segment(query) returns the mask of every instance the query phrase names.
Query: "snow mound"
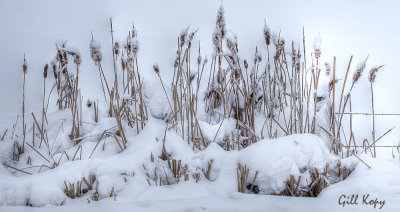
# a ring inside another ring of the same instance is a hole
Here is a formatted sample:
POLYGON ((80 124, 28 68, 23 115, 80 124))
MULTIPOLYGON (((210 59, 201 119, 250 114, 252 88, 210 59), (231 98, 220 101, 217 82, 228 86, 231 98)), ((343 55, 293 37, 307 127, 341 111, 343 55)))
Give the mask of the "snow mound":
MULTIPOLYGON (((338 158, 329 153, 329 151, 325 148, 324 143, 318 136, 309 134, 297 134, 270 140, 262 140, 252 145, 240 152, 239 161, 241 164, 246 165, 251 169, 259 172, 256 180, 260 190, 267 194, 272 194, 283 191, 286 187, 286 183, 291 175, 295 176, 295 180, 299 176, 309 181, 308 170, 312 170, 315 168, 322 173, 327 163, 332 167, 338 163, 338 158)), ((304 179, 302 182, 306 183, 304 179)))

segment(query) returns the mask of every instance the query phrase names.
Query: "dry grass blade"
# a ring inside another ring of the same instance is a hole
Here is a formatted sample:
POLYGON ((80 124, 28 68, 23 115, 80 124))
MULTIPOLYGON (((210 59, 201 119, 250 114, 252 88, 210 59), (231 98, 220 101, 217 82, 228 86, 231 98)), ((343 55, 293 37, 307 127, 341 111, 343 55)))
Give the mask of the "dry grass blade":
POLYGON ((345 147, 350 152, 359 160, 369 168, 372 168, 366 163, 352 151, 345 145, 343 144, 336 138, 327 130, 323 127, 321 126, 318 126, 323 130, 333 139, 340 145, 345 147))
POLYGON ((32 175, 32 174, 23 170, 19 169, 7 164, 3 163, 3 165, 9 168, 13 169, 22 173, 29 174, 27 175, 32 175))

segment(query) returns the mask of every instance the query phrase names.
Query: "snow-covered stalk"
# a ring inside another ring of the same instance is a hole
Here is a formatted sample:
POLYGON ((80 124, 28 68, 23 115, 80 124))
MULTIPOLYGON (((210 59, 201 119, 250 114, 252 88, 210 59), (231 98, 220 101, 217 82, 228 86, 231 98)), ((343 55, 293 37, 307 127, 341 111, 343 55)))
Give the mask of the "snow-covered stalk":
MULTIPOLYGON (((113 31, 112 18, 110 18, 110 29, 112 45, 113 64, 114 72, 114 85, 116 93, 114 93, 119 95, 118 82, 117 72, 116 59, 116 52, 114 48, 114 38, 113 31)), ((117 99, 117 103, 118 103, 119 99, 117 99)))
POLYGON ((26 135, 26 131, 25 116, 25 86, 26 76, 28 68, 28 65, 26 60, 25 53, 24 55, 23 70, 23 91, 22 108, 22 123, 23 139, 22 150, 21 148, 20 153, 23 153, 24 151, 26 135))
MULTIPOLYGON (((344 81, 342 87, 341 95, 339 101, 339 106, 338 110, 339 114, 338 120, 339 120, 337 131, 337 138, 340 139, 340 130, 342 125, 341 121, 342 121, 343 114, 341 113, 343 100, 344 98, 344 92, 346 84, 347 81, 350 68, 353 57, 354 56, 351 56, 347 69, 344 81)), ((341 150, 341 146, 337 146, 337 151, 343 152, 341 150)), ((334 152, 337 153, 339 152, 334 152)))
MULTIPOLYGON (((329 85, 330 89, 332 89, 333 94, 332 97, 331 115, 330 117, 331 119, 331 124, 332 134, 335 135, 336 135, 336 121, 335 107, 336 83, 336 57, 334 57, 333 74, 333 78, 329 85)), ((335 140, 331 140, 331 146, 330 150, 332 150, 334 146, 335 140)))
MULTIPOLYGON (((43 92, 42 109, 42 116, 41 129, 44 129, 44 122, 46 115, 45 106, 46 90, 46 80, 48 72, 48 65, 47 63, 44 67, 43 76, 43 92)), ((41 142, 42 142, 44 138, 42 136, 41 138, 41 142)))
POLYGON ((153 69, 154 71, 157 75, 160 81, 163 88, 165 94, 168 101, 169 107, 170 105, 171 112, 173 112, 173 111, 171 103, 169 99, 169 97, 164 85, 159 73, 160 72, 159 67, 157 63, 156 62, 153 66, 153 69))
POLYGON ((107 88, 108 94, 109 96, 110 94, 110 90, 101 65, 102 59, 101 45, 100 44, 98 41, 94 40, 93 34, 92 32, 92 36, 91 41, 89 47, 91 51, 91 57, 93 60, 96 66, 98 67, 100 79, 105 102, 107 100, 104 88, 104 84, 105 83, 107 88), (104 83, 103 84, 103 79, 104 81, 104 83))
POLYGON ((375 141, 376 143, 375 136, 375 118, 374 101, 373 84, 374 83, 376 78, 376 73, 384 66, 380 66, 376 67, 373 67, 370 71, 369 77, 368 79, 370 83, 371 93, 371 100, 372 118, 372 128, 373 146, 373 157, 376 157, 376 148, 375 141))

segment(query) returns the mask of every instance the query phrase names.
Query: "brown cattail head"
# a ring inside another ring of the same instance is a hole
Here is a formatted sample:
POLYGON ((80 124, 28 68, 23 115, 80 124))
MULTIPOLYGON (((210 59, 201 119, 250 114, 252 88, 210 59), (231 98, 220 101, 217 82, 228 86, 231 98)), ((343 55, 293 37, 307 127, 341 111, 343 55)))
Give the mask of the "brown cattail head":
POLYGON ((216 26, 217 28, 220 32, 222 38, 226 37, 225 36, 226 30, 225 22, 224 13, 223 5, 221 4, 217 13, 216 22, 216 26))
POLYGON ((100 64, 100 63, 102 60, 102 54, 100 49, 101 47, 100 43, 95 40, 92 37, 92 39, 89 46, 91 51, 91 56, 96 65, 100 64))
POLYGON ((356 71, 353 76, 353 80, 352 84, 354 85, 360 78, 364 70, 365 70, 366 64, 368 57, 366 59, 360 62, 357 66, 356 71))
POLYGON ((269 26, 266 24, 266 20, 263 21, 265 21, 264 30, 264 35, 265 41, 267 46, 271 45, 270 44, 271 35, 269 26))
POLYGON ((235 80, 239 80, 240 74, 238 70, 236 69, 234 69, 234 74, 235 80))
POLYGON ((214 31, 213 36, 213 42, 215 51, 218 53, 222 52, 222 45, 221 47, 222 38, 221 31, 216 28, 214 31))
POLYGON ((381 66, 374 67, 370 70, 369 81, 372 83, 374 83, 376 78, 376 73, 385 65, 381 65, 381 66))
POLYGON ((314 49, 315 58, 318 59, 320 58, 321 54, 321 38, 319 34, 315 37, 313 45, 314 49))
POLYGON ((115 41, 114 44, 114 48, 113 46, 114 52, 115 55, 119 55, 120 49, 120 45, 119 41, 115 41))
POLYGON ((56 80, 58 76, 57 75, 57 70, 55 61, 51 61, 51 64, 53 72, 54 77, 56 80))
POLYGON ((244 60, 244 65, 245 69, 248 69, 248 64, 247 60, 244 60))
POLYGON ((201 50, 200 45, 201 47, 200 42, 199 40, 199 46, 198 53, 197 64, 200 65, 202 60, 201 54, 201 50))
POLYGON ((261 52, 258 51, 258 47, 256 45, 256 50, 254 60, 254 64, 255 64, 262 61, 262 57, 261 52))
POLYGON ((193 40, 194 36, 197 31, 193 32, 191 32, 188 37, 187 44, 188 44, 188 48, 191 48, 191 44, 193 40))
POLYGON ((81 63, 81 59, 79 51, 77 49, 73 49, 71 48, 64 51, 67 53, 67 54, 72 56, 74 60, 74 63, 79 66, 81 63))
POLYGON ((202 60, 202 58, 200 54, 199 53, 197 60, 197 64, 200 65, 202 60))
POLYGON ((181 31, 179 38, 180 45, 182 48, 185 44, 187 39, 187 35, 189 27, 181 31))
POLYGON ((292 59, 292 63, 295 64, 297 57, 297 53, 294 42, 292 39, 292 46, 290 47, 292 47, 291 51, 292 49, 291 55, 292 59))
POLYGON ((236 55, 238 52, 238 44, 236 35, 231 36, 233 37, 230 36, 226 36, 226 45, 227 47, 230 51, 232 55, 236 55))
POLYGON ((48 69, 48 65, 47 63, 44 67, 43 77, 46 79, 47 77, 48 69))
POLYGON ((132 38, 137 38, 138 33, 136 29, 135 28, 134 23, 133 23, 131 32, 132 38))
POLYGON ((329 76, 331 71, 331 65, 330 64, 326 62, 325 65, 326 69, 325 74, 327 76, 329 76))
POLYGON ((159 74, 159 67, 157 63, 154 63, 153 68, 154 72, 157 74, 159 74))
POLYGON ((339 80, 336 79, 335 81, 331 80, 329 84, 329 91, 332 91, 334 86, 335 86, 335 85, 339 80))
POLYGON ((124 72, 125 68, 126 70, 127 61, 125 57, 124 53, 122 53, 121 62, 121 66, 124 72))
POLYGON ((28 65, 25 57, 25 53, 24 55, 23 69, 24 74, 26 74, 28 69, 28 65))

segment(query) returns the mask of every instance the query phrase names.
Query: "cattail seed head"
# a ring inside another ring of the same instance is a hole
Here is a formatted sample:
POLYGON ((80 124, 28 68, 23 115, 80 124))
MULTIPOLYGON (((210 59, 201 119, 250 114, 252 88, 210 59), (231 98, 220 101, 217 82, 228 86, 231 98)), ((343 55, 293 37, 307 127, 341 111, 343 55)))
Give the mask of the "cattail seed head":
POLYGON ((338 81, 337 78, 334 82, 333 80, 334 79, 332 79, 329 84, 329 91, 332 91, 333 89, 333 88, 338 81))
POLYGON ((329 76, 331 71, 331 67, 329 63, 325 63, 326 70, 325 73, 326 76, 329 76))
POLYGON ((265 19, 264 31, 264 35, 265 41, 267 46, 271 45, 270 44, 271 35, 269 26, 266 24, 266 20, 265 19))
POLYGON ((238 70, 236 69, 235 68, 234 73, 235 80, 239 80, 240 75, 238 70))
POLYGON ((159 74, 159 67, 157 63, 154 63, 153 68, 154 72, 157 74, 159 74))
POLYGON ((316 59, 319 59, 321 55, 321 38, 319 34, 315 37, 313 45, 314 49, 314 52, 316 59))
POLYGON ((179 38, 181 48, 182 47, 185 45, 187 37, 188 29, 190 28, 185 28, 187 29, 183 29, 181 32, 179 38))
POLYGON ((353 76, 353 80, 352 84, 354 85, 360 78, 362 74, 366 67, 366 64, 368 57, 366 59, 360 62, 357 66, 356 71, 353 76))
POLYGON ((292 49, 291 55, 292 59, 292 63, 295 64, 297 57, 297 53, 294 42, 292 39, 292 47, 291 51, 292 49))
POLYGON ((197 59, 197 64, 200 65, 202 60, 200 53, 197 59))
POLYGON ((67 54, 72 56, 74 60, 74 63, 79 66, 81 63, 81 57, 79 51, 77 49, 69 48, 68 49, 64 49, 64 50, 66 53, 67 54))
POLYGON ((127 63, 124 53, 122 53, 121 62, 121 66, 123 70, 123 72, 126 68, 127 63))
POLYGON ((381 65, 381 66, 374 67, 370 70, 369 81, 372 83, 374 83, 376 78, 376 73, 385 65, 381 65))
POLYGON ((120 45, 119 41, 115 41, 114 43, 114 47, 113 47, 115 55, 119 55, 120 49, 120 45))
POLYGON ((91 56, 96 65, 100 64, 100 63, 102 60, 102 54, 100 49, 101 47, 100 43, 95 40, 92 37, 92 39, 89 46, 91 51, 91 56))
POLYGON ((236 35, 233 35, 233 37, 229 36, 226 36, 226 45, 227 47, 233 55, 236 55, 238 52, 238 46, 237 39, 236 35))
POLYGON ((220 30, 218 30, 217 27, 214 31, 213 36, 213 42, 215 51, 218 53, 222 52, 222 45, 221 47, 222 40, 222 36, 220 30))
POLYGON ((51 61, 51 64, 53 72, 54 78, 57 79, 57 72, 56 63, 53 61, 51 61))
POLYGON ((137 38, 138 33, 134 26, 134 24, 133 24, 131 32, 132 38, 137 38))
POLYGON ((48 69, 48 65, 47 63, 44 67, 43 77, 46 79, 47 77, 48 69))
POLYGON ((192 47, 191 46, 192 41, 196 32, 195 30, 195 32, 191 32, 189 35, 188 40, 187 39, 188 48, 192 47))
POLYGON ((220 32, 222 38, 226 37, 225 36, 226 30, 225 22, 224 13, 223 5, 221 4, 217 13, 216 22, 216 26, 217 28, 220 32))
POLYGON ((254 60, 254 64, 255 64, 262 61, 262 57, 261 52, 258 51, 258 47, 256 47, 256 50, 254 60))
POLYGON ((248 69, 248 64, 247 60, 244 60, 244 65, 245 69, 248 69))
POLYGON ((24 56, 23 69, 24 74, 27 74, 28 66, 27 62, 25 58, 25 54, 24 56))

